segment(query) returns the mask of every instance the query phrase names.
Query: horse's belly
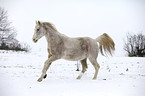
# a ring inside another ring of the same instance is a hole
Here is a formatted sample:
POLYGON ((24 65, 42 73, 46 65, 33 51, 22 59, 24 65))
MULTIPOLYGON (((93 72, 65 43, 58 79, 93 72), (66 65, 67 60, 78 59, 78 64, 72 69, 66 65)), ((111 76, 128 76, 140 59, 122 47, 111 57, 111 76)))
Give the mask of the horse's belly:
POLYGON ((74 61, 82 60, 82 59, 86 58, 86 54, 83 52, 65 52, 64 57, 63 55, 63 59, 74 61))

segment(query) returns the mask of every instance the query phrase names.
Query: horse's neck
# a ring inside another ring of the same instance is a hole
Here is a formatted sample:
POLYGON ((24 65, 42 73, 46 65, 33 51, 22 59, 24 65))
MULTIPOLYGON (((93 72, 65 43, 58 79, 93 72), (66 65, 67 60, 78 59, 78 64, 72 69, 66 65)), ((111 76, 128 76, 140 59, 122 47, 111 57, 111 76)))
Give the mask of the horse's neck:
POLYGON ((48 32, 45 36, 48 43, 48 47, 51 46, 53 46, 53 44, 57 44, 60 40, 61 38, 61 34, 59 32, 55 32, 51 31, 52 32, 48 32))

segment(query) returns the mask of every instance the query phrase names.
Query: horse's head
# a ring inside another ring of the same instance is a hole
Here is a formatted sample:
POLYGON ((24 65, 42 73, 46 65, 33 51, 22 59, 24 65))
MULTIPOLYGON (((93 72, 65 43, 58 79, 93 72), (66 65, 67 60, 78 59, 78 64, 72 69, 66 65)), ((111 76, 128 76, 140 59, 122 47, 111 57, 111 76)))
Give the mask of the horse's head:
POLYGON ((33 41, 36 43, 40 38, 44 36, 46 32, 43 27, 43 22, 42 24, 39 20, 38 22, 36 21, 35 31, 33 37, 33 41))

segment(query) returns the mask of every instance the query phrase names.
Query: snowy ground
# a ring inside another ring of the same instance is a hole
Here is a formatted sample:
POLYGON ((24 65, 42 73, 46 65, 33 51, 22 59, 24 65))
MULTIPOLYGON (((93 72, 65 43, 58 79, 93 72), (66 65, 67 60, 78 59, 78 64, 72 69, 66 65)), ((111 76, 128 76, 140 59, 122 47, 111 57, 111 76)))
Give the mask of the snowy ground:
POLYGON ((38 77, 41 75, 41 71, 43 67, 43 64, 47 56, 39 53, 24 53, 8 52, 8 53, 1 51, 0 54, 0 96, 145 96, 145 58, 141 58, 133 57, 132 58, 126 57, 105 57, 99 56, 98 61, 99 62, 101 67, 99 71, 98 78, 97 80, 92 80, 94 73, 94 69, 92 65, 88 61, 88 69, 84 76, 83 76, 81 80, 76 80, 75 78, 79 75, 80 71, 76 71, 77 68, 76 65, 77 62, 74 62, 62 60, 55 61, 50 68, 47 73, 47 78, 41 82, 37 82, 38 77))

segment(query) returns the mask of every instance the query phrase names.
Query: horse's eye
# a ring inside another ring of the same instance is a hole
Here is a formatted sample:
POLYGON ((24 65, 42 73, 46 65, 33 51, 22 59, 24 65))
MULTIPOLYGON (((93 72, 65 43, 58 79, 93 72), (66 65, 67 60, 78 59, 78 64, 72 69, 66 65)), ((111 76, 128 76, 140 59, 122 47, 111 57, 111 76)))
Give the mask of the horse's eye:
POLYGON ((39 31, 39 29, 36 30, 39 31))

